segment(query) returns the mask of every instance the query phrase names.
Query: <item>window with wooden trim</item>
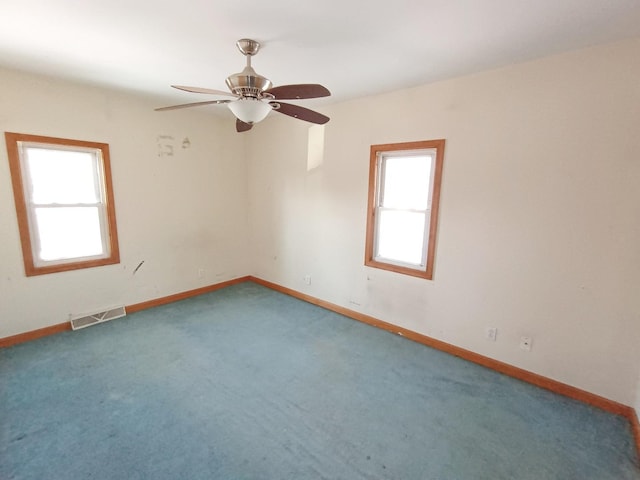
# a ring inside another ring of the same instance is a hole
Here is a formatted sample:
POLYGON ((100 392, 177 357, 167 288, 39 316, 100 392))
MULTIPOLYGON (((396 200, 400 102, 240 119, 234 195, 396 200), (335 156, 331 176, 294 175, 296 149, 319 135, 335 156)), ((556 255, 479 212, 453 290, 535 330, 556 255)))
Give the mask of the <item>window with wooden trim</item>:
POLYGON ((370 160, 367 233, 365 255, 365 265, 433 280, 433 275, 440 189, 442 173, 445 139, 424 141, 378 145, 372 145, 370 151, 370 160))
POLYGON ((26 275, 30 276, 119 263, 119 254, 108 144, 16 133, 5 132, 5 136, 26 275))

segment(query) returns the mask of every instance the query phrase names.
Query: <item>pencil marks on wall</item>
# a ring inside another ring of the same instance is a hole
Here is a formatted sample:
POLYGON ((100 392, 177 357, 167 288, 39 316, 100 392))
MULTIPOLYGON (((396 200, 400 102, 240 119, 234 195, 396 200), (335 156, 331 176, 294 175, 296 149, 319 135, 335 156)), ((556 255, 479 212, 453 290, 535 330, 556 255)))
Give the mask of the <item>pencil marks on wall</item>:
POLYGON ((158 157, 162 158, 163 157, 172 157, 174 154, 174 137, 169 135, 158 135, 157 137, 158 157))
POLYGON ((185 136, 181 141, 175 139, 174 136, 165 134, 159 134, 156 138, 157 147, 158 151, 158 157, 173 157, 175 152, 177 151, 177 146, 178 142, 181 149, 184 150, 191 148, 191 142, 189 138, 185 136))

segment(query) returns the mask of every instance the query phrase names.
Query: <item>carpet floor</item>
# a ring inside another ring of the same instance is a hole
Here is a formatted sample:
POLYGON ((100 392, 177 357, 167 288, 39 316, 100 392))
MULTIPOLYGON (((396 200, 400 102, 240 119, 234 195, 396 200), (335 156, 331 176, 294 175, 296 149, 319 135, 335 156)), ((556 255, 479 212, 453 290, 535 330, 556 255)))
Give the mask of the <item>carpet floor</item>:
POLYGON ((324 479, 380 479, 413 480, 520 479, 639 480, 640 469, 630 426, 625 419, 522 382, 263 287, 247 282, 74 332, 63 333, 0 350, 0 479, 9 480, 151 479, 155 480, 324 479))

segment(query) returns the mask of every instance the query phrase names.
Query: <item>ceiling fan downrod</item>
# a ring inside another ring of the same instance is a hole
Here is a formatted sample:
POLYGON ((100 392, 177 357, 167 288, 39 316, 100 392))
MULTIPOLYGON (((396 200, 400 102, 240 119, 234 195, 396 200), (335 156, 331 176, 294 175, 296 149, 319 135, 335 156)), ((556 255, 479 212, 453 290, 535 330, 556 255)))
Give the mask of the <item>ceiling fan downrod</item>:
POLYGON ((241 39, 235 43, 242 54, 246 56, 246 65, 242 72, 232 74, 226 79, 226 83, 231 92, 244 98, 262 98, 262 93, 272 87, 272 82, 268 79, 256 73, 251 64, 251 57, 257 54, 260 48, 260 43, 254 40, 248 39, 241 39))

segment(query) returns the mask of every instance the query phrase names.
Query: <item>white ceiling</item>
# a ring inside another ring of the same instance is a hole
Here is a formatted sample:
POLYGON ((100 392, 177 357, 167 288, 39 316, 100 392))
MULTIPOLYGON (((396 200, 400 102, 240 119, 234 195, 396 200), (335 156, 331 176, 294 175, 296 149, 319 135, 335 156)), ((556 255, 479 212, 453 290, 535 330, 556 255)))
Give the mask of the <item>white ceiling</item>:
MULTIPOLYGON (((254 69, 277 85, 296 83, 321 83, 331 90, 332 98, 310 102, 334 102, 409 87, 579 48, 640 36, 640 0, 397 0, 382 2, 355 0, 272 0, 265 2, 211 0, 0 0, 0 66, 55 76, 156 97, 159 105, 207 100, 211 97, 170 89, 170 83, 226 90, 224 78, 243 69, 245 60, 234 43, 245 36, 262 42, 262 49, 253 60, 254 69)), ((218 106, 197 107, 214 111, 218 106)))

